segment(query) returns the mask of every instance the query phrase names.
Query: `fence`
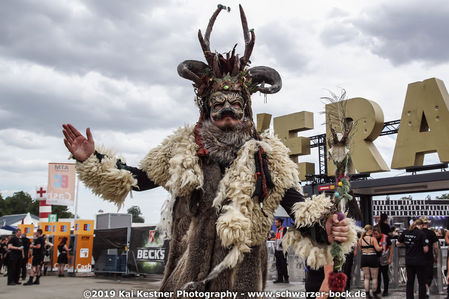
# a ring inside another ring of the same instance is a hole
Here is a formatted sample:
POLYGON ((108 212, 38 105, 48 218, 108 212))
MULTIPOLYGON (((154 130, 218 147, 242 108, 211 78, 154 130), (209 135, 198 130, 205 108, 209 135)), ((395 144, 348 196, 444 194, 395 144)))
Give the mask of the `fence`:
MULTIPOLYGON (((392 240, 393 250, 393 257, 392 262, 389 266, 390 288, 405 288, 406 282, 407 281, 405 263, 405 258, 406 252, 405 247, 396 247, 396 240, 392 240)), ((448 254, 448 246, 441 246, 442 243, 438 243, 439 247, 438 259, 438 263, 434 265, 434 276, 431 287, 431 293, 435 294, 442 293, 446 284, 447 256, 448 254)), ((305 278, 305 272, 304 261, 295 255, 291 249, 288 254, 288 269, 290 281, 302 282, 305 278)), ((355 288, 363 288, 363 276, 360 267, 361 254, 358 254, 354 259, 351 285, 355 288)), ((274 241, 267 241, 268 257, 268 271, 267 280, 273 280, 277 278, 274 253, 274 241)))

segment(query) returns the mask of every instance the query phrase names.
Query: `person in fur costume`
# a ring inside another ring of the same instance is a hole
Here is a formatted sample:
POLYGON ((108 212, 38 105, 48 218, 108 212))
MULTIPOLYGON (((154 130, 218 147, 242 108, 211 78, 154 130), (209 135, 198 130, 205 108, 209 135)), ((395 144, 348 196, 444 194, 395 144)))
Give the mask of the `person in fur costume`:
POLYGON ((242 298, 247 291, 261 291, 265 288, 267 269, 267 259, 266 236, 272 224, 275 211, 280 204, 295 221, 296 226, 284 239, 284 248, 293 245, 299 256, 308 256, 309 265, 316 268, 333 261, 329 251, 331 242, 341 242, 348 253, 356 240, 356 234, 352 222, 347 219, 339 221, 334 213, 330 199, 323 195, 307 200, 302 195, 297 166, 289 157, 288 150, 278 138, 267 133, 259 134, 255 129, 251 107, 251 94, 258 91, 266 94, 278 92, 281 88, 281 77, 274 69, 267 67, 248 67, 255 39, 254 31, 249 31, 244 11, 240 5, 240 12, 245 41, 245 51, 242 58, 235 54, 235 48, 224 56, 210 50, 209 38, 216 18, 224 6, 219 6, 210 19, 205 35, 199 31, 198 35, 207 63, 190 60, 183 61, 178 67, 179 75, 194 82, 196 102, 201 113, 197 125, 180 128, 147 154, 138 167, 129 166, 111 151, 101 147, 96 147, 90 129, 86 130, 87 139, 70 124, 63 124, 64 143, 76 161, 76 168, 80 179, 96 194, 121 206, 130 191, 141 191, 162 186, 172 195, 163 208, 159 233, 170 239, 169 254, 160 291, 194 290, 199 291, 234 291, 242 298))

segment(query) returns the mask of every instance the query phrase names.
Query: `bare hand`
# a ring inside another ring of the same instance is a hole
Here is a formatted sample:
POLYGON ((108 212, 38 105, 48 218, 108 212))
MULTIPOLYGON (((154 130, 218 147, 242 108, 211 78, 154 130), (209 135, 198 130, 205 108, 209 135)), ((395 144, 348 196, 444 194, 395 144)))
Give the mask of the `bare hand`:
POLYGON ((72 154, 75 159, 81 162, 84 161, 88 158, 94 153, 95 149, 94 141, 91 133, 89 128, 87 128, 86 133, 87 139, 74 127, 70 124, 63 124, 63 133, 65 137, 64 142, 67 148, 72 154))
POLYGON ((324 299, 328 298, 329 291, 330 291, 328 283, 328 279, 329 275, 333 270, 333 265, 324 265, 324 272, 325 276, 323 281, 322 282, 319 292, 324 296, 317 297, 317 299, 324 299))
POLYGON ((347 218, 344 219, 340 221, 338 220, 338 216, 337 214, 333 214, 327 219, 326 226, 326 230, 328 237, 328 239, 329 243, 333 243, 335 241, 339 242, 343 242, 347 241, 348 234, 349 230, 349 223, 347 218))

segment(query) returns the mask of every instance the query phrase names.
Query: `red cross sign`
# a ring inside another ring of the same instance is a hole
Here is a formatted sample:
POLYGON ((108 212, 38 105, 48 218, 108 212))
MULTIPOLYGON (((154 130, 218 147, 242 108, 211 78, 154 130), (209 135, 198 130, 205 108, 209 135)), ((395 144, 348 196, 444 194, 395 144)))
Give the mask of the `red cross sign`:
POLYGON ((42 187, 37 187, 36 190, 36 199, 41 200, 46 199, 46 197, 45 193, 47 192, 46 189, 41 186, 42 187))

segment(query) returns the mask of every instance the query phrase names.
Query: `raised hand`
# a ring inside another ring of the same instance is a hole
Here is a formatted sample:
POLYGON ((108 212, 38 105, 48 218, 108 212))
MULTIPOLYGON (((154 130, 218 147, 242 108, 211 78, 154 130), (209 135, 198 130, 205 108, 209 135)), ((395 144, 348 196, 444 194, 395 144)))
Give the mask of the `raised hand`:
POLYGON ((94 153, 95 149, 94 141, 89 127, 86 129, 86 133, 87 139, 74 127, 70 124, 63 124, 63 133, 65 137, 64 142, 67 148, 72 154, 75 159, 82 162, 88 158, 94 153))

